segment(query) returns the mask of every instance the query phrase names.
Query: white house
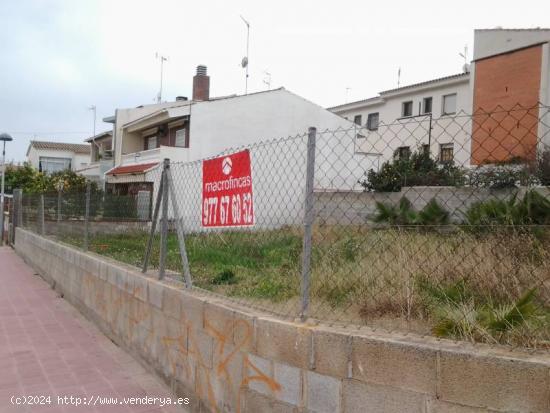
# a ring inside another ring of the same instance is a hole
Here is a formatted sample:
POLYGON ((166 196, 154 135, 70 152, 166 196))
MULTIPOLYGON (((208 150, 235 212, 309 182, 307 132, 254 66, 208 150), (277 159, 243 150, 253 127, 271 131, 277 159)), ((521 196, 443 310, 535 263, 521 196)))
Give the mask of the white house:
MULTIPOLYGON (((229 149, 274 139, 306 134, 309 127, 314 126, 319 130, 353 129, 353 123, 283 88, 244 95, 210 98, 208 86, 209 82, 205 67, 199 66, 197 74, 194 78, 194 99, 178 98, 175 102, 171 102, 128 109, 117 109, 114 117, 108 120, 114 123, 114 151, 115 167, 106 173, 107 188, 111 190, 117 188, 118 193, 136 192, 131 187, 143 189, 142 182, 151 182, 145 175, 166 157, 173 162, 191 162, 218 154, 229 149)), ((341 143, 329 149, 334 157, 339 149, 354 152, 354 143, 351 139, 347 144, 341 143)), ((318 147, 326 151, 329 145, 320 141, 318 147)), ((328 140, 327 134, 319 139, 328 140)))
POLYGON ((106 119, 114 124, 114 167, 106 173, 106 191, 124 195, 146 190, 156 196, 160 174, 160 164, 164 158, 170 159, 179 200, 182 204, 182 214, 188 214, 186 221, 190 229, 200 229, 202 172, 200 160, 224 153, 231 153, 244 146, 249 147, 253 180, 255 209, 258 225, 275 226, 301 220, 306 171, 307 133, 309 126, 318 129, 315 189, 360 189, 358 181, 367 168, 365 155, 355 153, 356 134, 353 123, 283 88, 255 93, 214 98, 209 97, 209 81, 205 67, 199 67, 194 78, 193 100, 179 97, 176 101, 127 109, 117 109, 114 117, 106 119), (347 163, 347 168, 342 168, 342 162, 347 163))
POLYGON ((41 141, 32 140, 28 147, 26 155, 28 163, 41 172, 50 173, 56 172, 68 169, 76 171, 85 167, 90 163, 90 153, 91 149, 89 144, 78 144, 57 142, 41 141))
POLYGON ((329 108, 333 112, 352 121, 358 126, 361 137, 357 144, 359 151, 364 152, 369 159, 372 168, 377 170, 381 163, 394 157, 403 156, 421 147, 425 149, 429 147, 432 154, 445 161, 452 159, 462 165, 468 164, 470 156, 470 148, 469 139, 471 127, 469 120, 460 118, 460 114, 471 113, 472 99, 469 71, 465 68, 465 72, 381 92, 378 96, 329 108))

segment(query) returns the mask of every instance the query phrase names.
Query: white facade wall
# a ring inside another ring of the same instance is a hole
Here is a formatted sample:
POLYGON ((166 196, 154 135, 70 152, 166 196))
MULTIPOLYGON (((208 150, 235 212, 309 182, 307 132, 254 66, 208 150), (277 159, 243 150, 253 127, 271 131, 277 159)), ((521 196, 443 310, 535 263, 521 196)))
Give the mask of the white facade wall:
POLYGON ((362 125, 358 128, 358 132, 362 137, 357 142, 357 151, 365 154, 372 168, 376 170, 382 163, 391 159, 396 149, 403 146, 409 146, 412 152, 421 145, 430 143, 430 149, 433 156, 439 156, 440 145, 453 143, 455 160, 458 165, 469 166, 471 147, 470 148, 471 120, 467 115, 472 114, 472 93, 469 81, 470 77, 466 75, 457 79, 445 80, 416 87, 406 88, 384 93, 380 97, 337 107, 332 109, 337 114, 353 121, 356 115, 362 115, 362 125), (456 115, 443 115, 443 96, 451 94, 457 94, 456 109, 456 115), (380 125, 377 131, 369 131, 366 127, 368 114, 379 112, 379 119, 380 125), (430 116, 422 115, 423 98, 432 97, 432 129, 430 135, 430 116), (402 104, 407 101, 413 101, 413 118, 402 118, 402 104))
POLYGON ((69 159, 71 160, 71 169, 74 171, 81 169, 89 165, 90 161, 90 155, 86 154, 76 153, 72 151, 45 149, 38 149, 31 145, 27 157, 27 161, 33 168, 38 169, 40 157, 49 157, 69 159))

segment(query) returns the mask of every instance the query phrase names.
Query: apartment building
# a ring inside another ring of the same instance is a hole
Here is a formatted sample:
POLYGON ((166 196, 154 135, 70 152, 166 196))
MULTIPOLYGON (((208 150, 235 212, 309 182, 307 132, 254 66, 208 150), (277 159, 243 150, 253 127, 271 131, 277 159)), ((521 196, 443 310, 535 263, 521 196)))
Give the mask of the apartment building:
POLYGON ((470 65, 466 65, 461 73, 381 92, 378 96, 329 108, 333 112, 353 121, 361 129, 359 147, 370 159, 371 167, 376 170, 383 161, 410 154, 412 150, 419 148, 430 151, 433 157, 442 162, 452 161, 461 166, 474 166, 488 163, 505 162, 514 159, 532 159, 549 144, 548 109, 550 102, 549 70, 550 64, 549 49, 550 29, 497 29, 474 30, 474 57, 470 65))
POLYGON ((420 147, 425 149, 429 147, 432 154, 443 160, 454 159, 458 162, 465 163, 469 161, 469 130, 454 122, 455 116, 469 111, 471 106, 470 73, 467 66, 465 72, 380 92, 378 96, 329 108, 333 112, 354 122, 358 127, 358 138, 357 147, 369 160, 369 167, 377 170, 381 163, 395 157, 406 156, 420 147), (453 131, 452 136, 440 132, 443 127, 453 131), (432 119, 439 119, 436 124, 432 119))

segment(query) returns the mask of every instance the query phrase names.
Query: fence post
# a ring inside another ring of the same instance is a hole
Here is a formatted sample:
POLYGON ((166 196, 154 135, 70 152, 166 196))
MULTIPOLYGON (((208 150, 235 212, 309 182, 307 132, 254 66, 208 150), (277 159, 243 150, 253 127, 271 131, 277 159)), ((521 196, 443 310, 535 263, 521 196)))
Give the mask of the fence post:
POLYGON ((22 217, 22 189, 14 189, 13 194, 13 214, 12 235, 11 244, 13 245, 15 242, 15 238, 16 228, 21 225, 22 217))
POLYGON ((84 240, 84 249, 86 252, 89 248, 89 223, 90 209, 91 187, 91 183, 89 180, 86 185, 85 211, 84 240))
POLYGON ((62 218, 62 213, 61 209, 62 203, 62 189, 60 188, 58 188, 57 210, 57 221, 60 222, 62 218))
POLYGON ((45 220, 44 195, 40 194, 39 198, 38 223, 38 229, 40 234, 43 235, 45 234, 45 220))
POLYGON ((162 214, 161 218, 160 239, 160 247, 159 270, 159 279, 163 279, 165 275, 165 265, 167 250, 168 221, 168 196, 169 196, 167 175, 170 164, 170 160, 165 158, 163 164, 164 184, 162 188, 162 214))
POLYGON ((168 169, 166 176, 171 200, 174 218, 178 239, 178 243, 180 254, 182 261, 183 272, 186 288, 192 288, 192 281, 186 247, 185 243, 184 230, 182 221, 182 217, 180 215, 175 194, 175 189, 172 177, 171 169, 168 169))
POLYGON ((311 269, 312 230, 314 215, 314 197, 313 190, 314 184, 315 162, 316 136, 316 128, 311 126, 308 130, 306 170, 306 180, 304 202, 304 229, 303 248, 302 263, 301 286, 301 306, 300 317, 303 321, 307 316, 309 304, 311 269))
POLYGON ((160 208, 161 201, 162 199, 163 189, 165 185, 165 178, 164 171, 161 175, 157 196, 155 203, 155 208, 153 214, 150 233, 147 245, 143 264, 142 273, 147 273, 148 265, 152 248, 152 245, 160 208))

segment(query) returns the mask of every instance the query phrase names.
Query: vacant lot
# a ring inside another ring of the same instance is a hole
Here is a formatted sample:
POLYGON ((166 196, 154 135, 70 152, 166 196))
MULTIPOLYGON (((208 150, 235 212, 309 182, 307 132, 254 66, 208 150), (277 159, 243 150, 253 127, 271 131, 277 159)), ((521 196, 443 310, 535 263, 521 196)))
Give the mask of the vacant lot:
MULTIPOLYGON (((364 226, 351 227, 325 226, 314 229, 310 316, 320 319, 366 324, 476 341, 499 342, 530 347, 550 347, 550 242, 547 228, 504 228, 474 232, 460 228, 399 228, 371 229, 364 226)), ((195 286, 259 305, 281 314, 297 315, 299 306, 302 235, 299 229, 286 228, 269 231, 209 233, 188 235, 186 240, 192 275, 195 286)), ((95 236, 90 243, 90 250, 138 266, 142 264, 147 236, 143 231, 113 235, 95 236)), ((175 234, 169 234, 167 265, 170 270, 181 271, 181 262, 175 234)), ((158 265, 158 237, 152 255, 152 267, 158 265)), ((65 242, 80 245, 81 239, 64 237, 65 242)))

